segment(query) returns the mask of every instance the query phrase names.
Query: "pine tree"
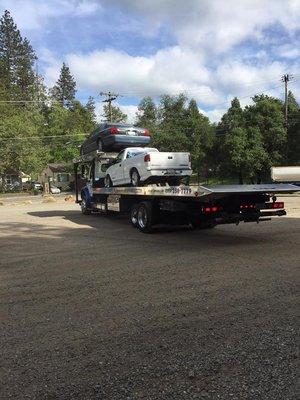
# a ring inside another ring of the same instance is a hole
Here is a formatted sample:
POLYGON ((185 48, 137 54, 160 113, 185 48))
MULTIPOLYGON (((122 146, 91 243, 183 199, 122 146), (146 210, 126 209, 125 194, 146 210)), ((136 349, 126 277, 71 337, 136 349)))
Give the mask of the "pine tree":
POLYGON ((241 128, 245 126, 245 118, 243 110, 240 104, 240 101, 235 97, 231 102, 231 106, 228 110, 223 116, 220 123, 219 123, 216 134, 227 134, 231 131, 236 128, 241 128))
POLYGON ((23 39, 8 10, 6 10, 0 21, 0 75, 4 86, 11 99, 20 100, 26 100, 32 98, 34 92, 35 80, 35 75, 33 67, 37 58, 29 42, 26 38, 23 39))
POLYGON ((126 114, 122 112, 120 108, 117 106, 111 105, 111 109, 109 109, 109 105, 105 104, 103 108, 103 115, 106 121, 108 121, 122 123, 126 122, 128 117, 127 116, 126 114))
POLYGON ((63 63, 58 81, 51 91, 52 98, 58 102, 63 106, 69 108, 72 104, 75 98, 76 90, 76 83, 72 75, 68 66, 64 63, 63 63))
POLYGON ((90 116, 92 121, 96 121, 95 106, 95 101, 93 97, 91 96, 89 96, 88 101, 85 106, 85 108, 88 112, 90 116))

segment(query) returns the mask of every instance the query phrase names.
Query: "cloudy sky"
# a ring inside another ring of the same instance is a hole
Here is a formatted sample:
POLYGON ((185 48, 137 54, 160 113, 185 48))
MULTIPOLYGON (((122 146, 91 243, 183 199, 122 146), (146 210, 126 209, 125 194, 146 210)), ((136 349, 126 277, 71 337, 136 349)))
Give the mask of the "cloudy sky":
POLYGON ((22 33, 29 38, 39 57, 39 70, 44 74, 47 85, 51 86, 57 79, 62 62, 66 61, 77 81, 78 97, 84 102, 92 94, 98 103, 99 115, 101 106, 99 92, 110 90, 122 94, 117 103, 132 118, 141 97, 148 95, 156 97, 162 94, 176 94, 183 92, 197 100, 200 109, 214 121, 218 120, 228 106, 233 96, 239 96, 243 105, 250 103, 252 94, 263 92, 283 98, 283 85, 279 78, 287 72, 295 76, 289 87, 300 101, 300 0, 104 0, 0 0, 0 12, 9 9, 22 33))

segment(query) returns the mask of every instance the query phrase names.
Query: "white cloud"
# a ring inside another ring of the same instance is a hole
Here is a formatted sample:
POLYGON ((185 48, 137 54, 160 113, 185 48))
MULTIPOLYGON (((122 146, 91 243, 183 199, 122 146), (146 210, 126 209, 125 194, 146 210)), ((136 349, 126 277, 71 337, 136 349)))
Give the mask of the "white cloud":
POLYGON ((243 95, 243 93, 247 92, 263 90, 266 88, 280 85, 280 77, 285 71, 287 67, 286 64, 277 61, 271 62, 259 63, 259 65, 255 65, 247 64, 241 61, 231 61, 230 59, 218 66, 215 76, 218 82, 218 86, 228 93, 232 93, 234 95, 243 95))
POLYGON ((292 44, 286 44, 281 46, 275 50, 277 54, 281 57, 289 59, 299 59, 300 57, 300 50, 299 45, 295 44, 291 45, 292 44))
POLYGON ((75 16, 79 17, 92 14, 97 10, 101 8, 99 2, 91 0, 46 0, 48 1, 40 0, 1 0, 0 4, 0 8, 4 9, 8 9, 11 13, 15 21, 20 29, 29 30, 27 31, 43 29, 46 21, 50 18, 66 16, 75 16))
MULTIPOLYGON (((260 59, 256 65, 237 60, 232 60, 231 56, 223 57, 220 64, 210 68, 206 66, 205 59, 188 49, 175 46, 161 50, 150 56, 132 56, 124 52, 110 49, 82 54, 69 54, 64 58, 76 80, 79 92, 90 93, 96 96, 102 91, 112 90, 128 98, 140 98, 146 96, 158 97, 163 94, 174 94, 185 93, 188 98, 194 98, 202 108, 209 108, 214 107, 218 110, 228 106, 233 97, 238 96, 244 104, 249 104, 253 95, 264 92, 281 98, 283 86, 280 78, 283 73, 299 70, 298 63, 288 64, 278 61, 270 62, 266 59, 260 59)), ((46 65, 46 83, 52 86, 58 78, 62 60, 57 60, 46 48, 41 53, 41 58, 46 65)), ((295 85, 295 95, 299 97, 299 87, 295 85)), ((211 113, 213 119, 215 114, 211 113)))
MULTIPOLYGON (((69 54, 65 58, 78 84, 78 88, 98 93, 102 91, 111 90, 129 97, 158 96, 165 94, 177 94, 183 92, 201 102, 210 105, 225 99, 219 91, 208 84, 212 77, 211 72, 206 68, 202 57, 190 50, 175 46, 161 50, 150 57, 132 56, 124 52, 111 49, 96 51, 86 54, 69 54)), ((53 80, 53 75, 57 69, 57 64, 51 61, 51 66, 46 71, 48 81, 53 80)))
POLYGON ((180 45, 205 49, 209 52, 222 52, 250 37, 260 37, 264 29, 272 25, 281 24, 289 31, 295 30, 299 27, 300 11, 299 0, 245 0, 241 1, 233 0, 162 0, 101 0, 101 4, 114 5, 126 12, 144 17, 154 29, 163 24, 167 25, 176 37, 180 45))
POLYGON ((49 49, 45 48, 41 48, 39 52, 39 60, 44 67, 45 84, 49 87, 52 87, 58 79, 60 71, 62 64, 62 60, 58 59, 49 49))
POLYGON ((224 114, 227 110, 227 108, 217 108, 209 111, 199 110, 202 113, 207 116, 210 120, 210 121, 215 123, 219 122, 224 114))
POLYGON ((136 121, 136 114, 138 110, 138 107, 135 105, 120 105, 119 103, 118 107, 119 106, 122 112, 126 114, 128 118, 127 121, 130 123, 135 123, 136 121))

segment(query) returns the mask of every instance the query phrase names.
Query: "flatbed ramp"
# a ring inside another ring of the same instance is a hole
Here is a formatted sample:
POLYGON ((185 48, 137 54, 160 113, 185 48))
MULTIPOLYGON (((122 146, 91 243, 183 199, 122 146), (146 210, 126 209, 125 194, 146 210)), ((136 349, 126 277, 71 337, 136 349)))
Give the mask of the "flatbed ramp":
POLYGON ((257 193, 272 194, 277 194, 292 193, 300 191, 300 187, 290 184, 259 184, 255 185, 233 185, 201 186, 178 186, 174 187, 164 186, 161 187, 157 186, 131 187, 94 188, 93 189, 93 194, 106 195, 118 195, 151 196, 160 196, 167 197, 171 196, 180 197, 190 197, 194 198, 206 196, 213 197, 220 197, 220 195, 239 194, 253 194, 257 193))

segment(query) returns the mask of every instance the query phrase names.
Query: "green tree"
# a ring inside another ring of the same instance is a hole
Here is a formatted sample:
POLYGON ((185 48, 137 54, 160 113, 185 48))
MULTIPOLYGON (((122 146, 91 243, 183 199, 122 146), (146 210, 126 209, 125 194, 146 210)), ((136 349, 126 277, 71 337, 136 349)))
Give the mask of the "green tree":
POLYGON ((0 75, 6 91, 9 95, 10 99, 17 100, 27 100, 32 98, 34 93, 36 76, 34 70, 34 64, 37 58, 29 42, 26 38, 23 39, 8 10, 6 10, 0 20, 0 75))
POLYGON ((186 97, 182 94, 175 96, 165 95, 161 97, 157 113, 158 117, 157 129, 152 133, 152 144, 163 151, 187 151, 189 147, 189 142, 185 132, 187 111, 186 110, 186 97))
POLYGON ((211 148, 213 139, 212 134, 212 130, 210 122, 208 118, 199 112, 196 100, 192 99, 189 103, 186 114, 185 133, 189 143, 189 150, 192 156, 192 163, 194 171, 198 171, 198 182, 200 179, 200 174, 201 174, 208 178, 209 174, 210 161, 209 160, 209 152, 211 148))
MULTIPOLYGON (((245 125, 245 116, 239 101, 236 97, 231 101, 231 105, 226 113, 222 117, 220 122, 217 126, 215 131, 216 135, 214 139, 213 152, 215 159, 215 165, 214 169, 219 173, 220 177, 227 177, 236 176, 236 170, 237 160, 233 161, 232 157, 236 155, 241 147, 246 146, 246 142, 242 145, 241 141, 247 139, 246 133, 244 129, 245 125), (230 150, 230 146, 234 147, 230 150), (233 138, 230 138, 232 134, 233 138)), ((240 175, 239 180, 244 179, 240 175)))
POLYGON ((244 179, 248 178, 253 184, 256 179, 265 162, 267 156, 264 149, 259 130, 256 128, 251 127, 247 128, 243 127, 236 127, 231 130, 230 134, 226 136, 225 147, 230 159, 231 173, 233 175, 237 175, 240 184, 244 184, 244 179))
POLYGON ((289 90, 288 97, 288 116, 287 139, 287 155, 286 160, 287 164, 298 165, 300 164, 300 108, 292 92, 289 90))
POLYGON ((103 108, 103 115, 105 119, 105 120, 118 123, 123 123, 127 121, 127 115, 121 111, 121 109, 117 106, 111 105, 111 109, 106 103, 103 108))
POLYGON ((18 109, 10 104, 0 106, 1 111, 0 128, 0 160, 1 158, 0 168, 3 172, 7 170, 21 171, 28 174, 38 173, 48 161, 48 152, 43 144, 42 135, 45 122, 40 112, 33 107, 26 106, 18 109))
POLYGON ((48 110, 46 119, 47 121, 44 137, 45 145, 49 147, 50 151, 50 162, 71 163, 74 157, 78 156, 79 152, 79 147, 85 138, 95 127, 95 123, 92 118, 90 113, 79 101, 74 101, 71 108, 69 109, 63 107, 59 104, 55 104, 48 110))
POLYGON ((152 98, 150 97, 146 97, 141 100, 141 101, 138 106, 137 119, 137 125, 148 129, 153 132, 157 124, 157 108, 152 98))
POLYGON ((244 112, 240 104, 240 101, 236 97, 231 101, 231 105, 227 112, 224 114, 218 126, 216 134, 225 134, 230 133, 233 129, 243 127, 245 126, 245 117, 244 112))
POLYGON ((93 97, 91 96, 89 96, 88 101, 85 106, 85 108, 88 112, 92 121, 96 121, 95 106, 95 101, 93 97))
POLYGON ((72 75, 68 66, 64 63, 63 63, 58 81, 51 91, 52 98, 58 102, 63 106, 67 107, 67 108, 71 107, 72 103, 75 99, 76 89, 76 83, 72 75))
POLYGON ((271 166, 280 163, 284 160, 286 152, 286 135, 285 130, 284 115, 282 111, 282 102, 278 99, 264 95, 258 95, 253 97, 254 104, 245 108, 245 119, 247 122, 247 126, 257 128, 260 133, 262 139, 263 147, 267 156, 264 161, 264 163, 259 174, 260 176, 259 180, 266 180, 270 179, 270 170, 271 166))

